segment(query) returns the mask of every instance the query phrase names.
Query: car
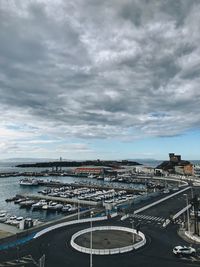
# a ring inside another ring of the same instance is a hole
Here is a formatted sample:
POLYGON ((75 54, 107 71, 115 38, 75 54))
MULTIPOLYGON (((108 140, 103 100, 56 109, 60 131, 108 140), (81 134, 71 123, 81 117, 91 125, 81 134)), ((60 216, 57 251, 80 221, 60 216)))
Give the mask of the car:
POLYGON ((168 194, 166 193, 170 193, 169 189, 165 189, 164 191, 163 189, 163 193, 168 194))
POLYGON ((178 187, 174 187, 170 190, 174 191, 178 191, 180 189, 178 187))
POLYGON ((174 247, 173 252, 173 253, 178 256, 189 255, 187 256, 195 255, 196 253, 196 252, 195 248, 188 246, 179 246, 181 245, 174 247))

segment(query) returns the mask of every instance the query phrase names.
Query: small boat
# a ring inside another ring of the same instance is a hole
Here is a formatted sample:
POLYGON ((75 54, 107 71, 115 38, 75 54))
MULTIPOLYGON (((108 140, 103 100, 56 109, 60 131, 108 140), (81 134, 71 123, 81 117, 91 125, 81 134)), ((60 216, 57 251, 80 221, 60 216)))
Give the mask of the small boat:
POLYGON ((5 222, 8 218, 7 219, 7 215, 6 211, 2 211, 4 210, 0 211, 0 222, 5 222))
POLYGON ((75 207, 71 206, 73 207, 69 208, 69 212, 72 212, 77 210, 79 208, 75 207))
POLYGON ((6 214, 6 211, 5 210, 1 210, 0 213, 0 217, 4 217, 2 215, 6 216, 3 214, 6 214))
POLYGON ((18 198, 20 199, 16 199, 14 202, 15 204, 19 204, 21 202, 25 201, 27 199, 23 198, 18 198))
POLYGON ((63 207, 63 205, 61 204, 57 204, 55 207, 56 210, 61 210, 63 207))
POLYGON ((98 175, 97 180, 104 180, 104 176, 99 176, 98 175))
POLYGON ((68 204, 66 205, 64 205, 62 209, 62 212, 68 212, 70 208, 71 210, 72 206, 73 205, 68 204))
POLYGON ((92 174, 90 174, 86 177, 88 178, 92 178, 90 179, 96 178, 96 175, 92 174))
POLYGON ((38 184, 38 180, 34 179, 24 178, 25 179, 21 179, 19 183, 21 184, 19 185, 28 186, 37 186, 38 184))
POLYGON ((33 210, 38 209, 42 209, 43 206, 47 204, 46 200, 40 200, 39 202, 32 204, 32 206, 33 210))
POLYGON ((10 216, 9 220, 14 220, 18 217, 14 215, 15 216, 10 216))
POLYGON ((40 193, 44 195, 50 194, 51 193, 51 189, 45 189, 37 192, 40 193))
POLYGON ((20 222, 16 220, 14 220, 10 223, 13 225, 18 226, 20 222))
POLYGON ((46 204, 42 206, 43 211, 44 210, 48 210, 49 206, 50 205, 46 204))
POLYGON ((4 223, 9 224, 13 224, 14 220, 15 222, 17 218, 17 216, 9 216, 11 217, 7 217, 5 221, 4 222, 4 223))
POLYGON ((63 207, 63 205, 61 204, 56 203, 58 202, 52 202, 48 207, 49 210, 56 210, 54 211, 59 210, 61 210, 63 207))
POLYGON ((33 200, 26 200, 24 201, 23 201, 19 203, 21 209, 22 208, 29 208, 33 206, 31 205, 35 204, 35 201, 33 200))
POLYGON ((3 216, 5 217, 0 217, 0 222, 3 223, 7 221, 8 219, 7 215, 3 216))
POLYGON ((18 221, 22 221, 24 218, 21 216, 20 216, 15 219, 18 221))
POLYGON ((111 178, 109 177, 104 177, 104 181, 109 182, 111 181, 111 178))
POLYGON ((50 202, 48 206, 48 209, 52 210, 50 209, 55 209, 55 205, 57 205, 57 202, 50 202))

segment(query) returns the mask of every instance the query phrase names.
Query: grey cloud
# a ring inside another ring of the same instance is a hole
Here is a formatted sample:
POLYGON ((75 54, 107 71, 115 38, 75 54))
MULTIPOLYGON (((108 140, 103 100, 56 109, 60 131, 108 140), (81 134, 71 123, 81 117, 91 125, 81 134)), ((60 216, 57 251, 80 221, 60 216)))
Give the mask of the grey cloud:
POLYGON ((196 11, 200 9, 198 1, 135 1, 83 1, 62 1, 58 4, 47 1, 36 1, 22 2, 23 8, 18 5, 14 8, 10 5, 0 5, 0 97, 1 113, 5 109, 10 109, 14 114, 18 114, 18 122, 25 117, 19 115, 25 113, 30 117, 24 122, 28 125, 32 123, 38 125, 38 131, 42 134, 57 135, 61 137, 66 136, 81 138, 115 138, 128 139, 149 136, 173 136, 194 128, 200 123, 198 116, 200 95, 198 90, 200 62, 199 42, 200 33, 195 26, 200 17, 196 11), (164 114, 156 117, 151 114, 164 114))

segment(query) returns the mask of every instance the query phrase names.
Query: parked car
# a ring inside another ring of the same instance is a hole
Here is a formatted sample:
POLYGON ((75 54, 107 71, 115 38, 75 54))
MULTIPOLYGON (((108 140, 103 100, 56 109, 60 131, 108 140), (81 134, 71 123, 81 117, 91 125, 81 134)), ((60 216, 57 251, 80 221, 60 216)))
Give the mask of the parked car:
POLYGON ((174 246, 173 253, 178 256, 183 255, 181 256, 185 255, 189 255, 188 256, 197 254, 196 253, 196 252, 195 248, 188 246, 176 246, 175 248, 174 246))

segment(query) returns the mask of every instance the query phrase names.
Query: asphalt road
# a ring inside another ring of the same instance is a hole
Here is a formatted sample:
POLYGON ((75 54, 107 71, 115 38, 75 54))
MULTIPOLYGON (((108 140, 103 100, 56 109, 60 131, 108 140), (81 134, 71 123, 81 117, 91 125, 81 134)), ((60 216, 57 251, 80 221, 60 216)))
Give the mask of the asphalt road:
MULTIPOLYGON (((200 266, 200 258, 196 257, 180 258, 175 257, 172 253, 173 246, 187 244, 177 233, 178 227, 180 226, 171 224, 165 228, 162 227, 162 220, 169 216, 170 213, 174 214, 184 207, 186 203, 185 198, 182 193, 172 199, 166 201, 141 213, 141 218, 134 218, 134 223, 140 222, 141 226, 141 231, 146 235, 147 243, 145 246, 138 250, 123 254, 108 256, 99 256, 93 255, 93 267, 112 267, 120 267, 124 266, 129 267, 166 267, 171 266, 175 267, 192 266, 200 266)), ((75 251, 70 245, 71 236, 78 231, 90 227, 88 223, 84 224, 71 226, 52 232, 45 236, 39 239, 29 243, 17 250, 16 248, 4 253, 0 255, 0 262, 10 259, 31 254, 36 261, 42 254, 46 254, 46 267, 64 267, 68 266, 77 267, 89 267, 89 255, 75 251)), ((129 218, 121 223, 120 218, 116 218, 105 222, 93 223, 94 226, 105 225, 119 225, 131 227, 132 225, 129 218)), ((31 263, 23 266, 31 267, 36 265, 35 264, 31 263)), ((199 245, 195 248, 200 249, 199 245)), ((198 189, 196 193, 200 193, 198 189)))

